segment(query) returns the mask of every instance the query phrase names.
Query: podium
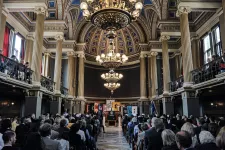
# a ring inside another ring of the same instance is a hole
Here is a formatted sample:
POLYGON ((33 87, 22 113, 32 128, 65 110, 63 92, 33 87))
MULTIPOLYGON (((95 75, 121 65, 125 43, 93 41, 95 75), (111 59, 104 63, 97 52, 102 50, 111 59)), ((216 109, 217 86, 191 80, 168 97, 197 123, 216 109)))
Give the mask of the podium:
POLYGON ((105 125, 108 126, 116 126, 114 127, 120 126, 121 119, 122 118, 118 116, 120 116, 120 112, 118 111, 106 111, 104 112, 105 118, 105 125))

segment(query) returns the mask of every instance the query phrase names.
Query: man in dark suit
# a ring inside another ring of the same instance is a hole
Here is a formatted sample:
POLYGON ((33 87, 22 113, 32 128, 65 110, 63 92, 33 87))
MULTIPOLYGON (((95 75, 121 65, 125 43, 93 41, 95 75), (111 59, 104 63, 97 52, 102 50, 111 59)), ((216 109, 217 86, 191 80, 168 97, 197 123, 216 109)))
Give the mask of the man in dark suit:
POLYGON ((15 131, 16 135, 16 144, 17 144, 22 147, 23 147, 23 146, 25 143, 26 137, 28 133, 30 126, 28 120, 24 118, 21 119, 21 124, 18 126, 17 126, 15 131))
POLYGON ((161 134, 165 127, 164 126, 163 120, 158 118, 153 122, 153 124, 155 129, 151 129, 153 130, 149 131, 148 144, 147 149, 150 150, 161 150, 163 146, 163 142, 162 139, 161 134))
POLYGON ((191 148, 192 142, 192 138, 190 134, 187 132, 185 131, 181 131, 177 133, 176 136, 176 141, 177 145, 180 150, 196 150, 195 148, 191 148))
MULTIPOLYGON (((151 128, 145 131, 144 144, 145 149, 147 149, 148 145, 148 139, 150 136, 151 132, 154 132, 151 130, 155 130, 154 123, 154 121, 158 118, 154 117, 153 117, 150 122, 151 122, 151 128)), ((149 124, 150 124, 150 123, 149 122, 149 124)))
POLYGON ((59 141, 50 139, 51 133, 51 125, 48 123, 44 123, 40 128, 40 134, 42 137, 42 139, 44 143, 45 147, 46 150, 62 150, 62 146, 61 146, 59 141))

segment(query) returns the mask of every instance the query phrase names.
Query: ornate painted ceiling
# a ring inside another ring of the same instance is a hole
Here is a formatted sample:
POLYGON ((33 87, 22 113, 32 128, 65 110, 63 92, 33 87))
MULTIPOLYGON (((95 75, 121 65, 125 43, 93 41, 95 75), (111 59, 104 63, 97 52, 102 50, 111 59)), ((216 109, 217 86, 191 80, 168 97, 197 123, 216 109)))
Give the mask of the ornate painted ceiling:
MULTIPOLYGON (((139 56, 138 55, 140 51, 140 44, 147 44, 151 45, 151 41, 159 41, 160 31, 165 30, 179 30, 179 18, 176 17, 177 4, 177 0, 142 0, 144 4, 144 8, 138 20, 127 27, 117 32, 117 38, 115 39, 116 47, 116 51, 123 53, 131 57, 130 61, 138 60, 139 56)), ((64 29, 65 40, 73 40, 77 43, 87 43, 85 51, 87 55, 87 60, 94 61, 96 55, 106 52, 108 46, 108 42, 106 41, 105 32, 95 27, 89 22, 86 21, 82 16, 80 8, 79 9, 80 0, 46 0, 48 7, 48 13, 49 15, 46 19, 46 30, 54 28, 47 27, 52 25, 57 26, 54 30, 60 29, 64 29), (60 21, 64 24, 52 24, 53 21, 60 21)), ((200 26, 206 22, 209 17, 216 13, 216 10, 194 10, 189 14, 190 28, 191 32, 195 32, 200 26)), ((14 16, 28 31, 33 32, 35 24, 36 15, 32 12, 11 12, 12 16, 14 16)), ((48 48, 49 43, 54 41, 54 37, 45 37, 45 41, 44 45, 48 48)), ((174 43, 170 45, 179 44, 179 37, 172 37, 170 41, 174 43)), ((202 0, 192 0, 195 1, 204 1, 202 0)), ((213 0, 216 1, 222 1, 220 0, 213 0)), ((203 0, 206 1, 211 1, 209 0, 203 0)))

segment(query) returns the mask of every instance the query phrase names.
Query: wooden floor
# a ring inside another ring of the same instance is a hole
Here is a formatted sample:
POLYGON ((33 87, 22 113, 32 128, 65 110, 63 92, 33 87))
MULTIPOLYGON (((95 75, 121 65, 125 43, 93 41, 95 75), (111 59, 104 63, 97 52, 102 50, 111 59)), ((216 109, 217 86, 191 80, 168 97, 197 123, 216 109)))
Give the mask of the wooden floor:
POLYGON ((100 150, 131 150, 131 149, 126 141, 125 137, 123 136, 122 129, 118 127, 106 127, 105 130, 106 133, 101 133, 98 138, 97 144, 97 148, 100 150))

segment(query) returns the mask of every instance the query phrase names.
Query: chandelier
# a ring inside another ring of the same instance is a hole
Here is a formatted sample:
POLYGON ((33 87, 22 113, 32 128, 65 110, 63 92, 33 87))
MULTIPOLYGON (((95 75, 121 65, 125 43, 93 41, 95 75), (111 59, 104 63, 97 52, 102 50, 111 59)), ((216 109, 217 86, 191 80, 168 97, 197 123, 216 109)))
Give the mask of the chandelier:
POLYGON ((116 83, 123 78, 123 75, 118 73, 116 73, 112 70, 110 70, 109 73, 105 73, 101 75, 101 78, 109 83, 116 83))
POLYGON ((105 83, 104 86, 111 91, 112 95, 114 91, 115 90, 120 87, 120 83, 105 83))
POLYGON ((116 36, 115 32, 113 31, 109 31, 106 36, 109 40, 109 45, 108 49, 109 53, 106 54, 102 53, 102 54, 97 56, 96 59, 96 60, 98 63, 106 68, 110 68, 108 69, 112 70, 119 67, 120 66, 128 60, 128 57, 124 54, 121 55, 120 53, 115 53, 114 51, 115 47, 114 43, 114 39, 116 36))
POLYGON ((137 19, 138 18, 143 7, 143 5, 141 2, 137 2, 137 0, 84 0, 80 5, 81 10, 83 11, 83 15, 86 19, 91 21, 95 26, 99 27, 104 30, 111 30, 115 31, 123 28, 130 24, 132 21, 137 19))

